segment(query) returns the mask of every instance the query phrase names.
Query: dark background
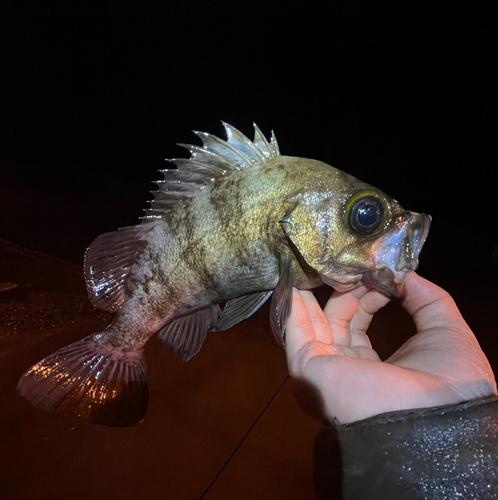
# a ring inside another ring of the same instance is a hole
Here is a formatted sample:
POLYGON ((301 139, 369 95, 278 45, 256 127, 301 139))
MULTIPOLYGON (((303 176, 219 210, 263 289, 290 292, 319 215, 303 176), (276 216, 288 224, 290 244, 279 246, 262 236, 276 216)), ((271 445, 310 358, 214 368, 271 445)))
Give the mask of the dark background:
MULTIPOLYGON (((311 448, 317 425, 296 407, 289 387, 284 356, 269 335, 268 306, 228 332, 209 336, 201 353, 185 365, 153 339, 148 345, 152 401, 145 423, 122 432, 55 416, 32 408, 14 391, 19 376, 28 366, 63 345, 103 328, 109 322, 86 304, 81 268, 84 250, 99 233, 137 223, 166 159, 187 154, 176 143, 199 143, 191 129, 224 135, 220 120, 233 124, 252 139, 253 120, 268 136, 273 128, 283 154, 320 159, 384 190, 406 208, 433 215, 432 229, 421 256, 420 273, 450 291, 497 374, 498 266, 490 261, 498 239, 496 127, 496 22, 491 13, 468 1, 434 2, 429 11, 408 2, 392 3, 388 10, 366 10, 355 0, 331 13, 301 2, 298 8, 232 4, 225 10, 216 10, 211 2, 133 8, 124 2, 110 2, 93 11, 87 3, 53 2, 49 7, 8 0, 0 8, 0 238, 78 264, 78 268, 0 242, 0 281, 19 285, 0 296, 0 361, 5 364, 0 381, 0 399, 5 403, 0 417, 0 479, 9 498, 136 498, 241 498, 241 492, 254 491, 253 498, 292 498, 286 492, 306 491, 311 499, 311 448)), ((395 301, 377 314, 368 333, 383 360, 412 334, 413 324, 395 301)))
POLYGON ((347 10, 319 11, 310 7, 257 10, 255 6, 216 10, 209 4, 139 9, 116 3, 93 12, 84 1, 77 7, 25 8, 11 1, 0 21, 0 237, 81 264, 85 247, 100 233, 138 222, 166 158, 187 155, 176 142, 198 142, 191 129, 223 135, 220 119, 231 123, 251 138, 254 120, 267 135, 274 129, 283 154, 319 159, 344 170, 386 191, 407 208, 433 215, 433 225, 422 259, 422 269, 445 284, 446 278, 464 272, 494 273, 488 265, 496 243, 496 106, 494 25, 490 13, 467 2, 456 2, 427 11, 409 6, 373 13, 352 2, 347 10))

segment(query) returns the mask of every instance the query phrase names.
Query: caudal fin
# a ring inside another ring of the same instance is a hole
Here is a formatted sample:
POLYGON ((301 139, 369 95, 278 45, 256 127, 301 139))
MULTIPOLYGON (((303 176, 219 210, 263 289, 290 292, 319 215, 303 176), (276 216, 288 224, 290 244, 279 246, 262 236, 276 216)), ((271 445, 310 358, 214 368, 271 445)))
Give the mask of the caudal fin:
POLYGON ((143 420, 147 411, 148 397, 147 369, 143 350, 138 353, 125 353, 102 344, 99 340, 100 334, 94 334, 59 350, 31 367, 19 380, 17 391, 36 407, 62 415, 80 417, 99 424, 121 427, 133 426, 143 420))

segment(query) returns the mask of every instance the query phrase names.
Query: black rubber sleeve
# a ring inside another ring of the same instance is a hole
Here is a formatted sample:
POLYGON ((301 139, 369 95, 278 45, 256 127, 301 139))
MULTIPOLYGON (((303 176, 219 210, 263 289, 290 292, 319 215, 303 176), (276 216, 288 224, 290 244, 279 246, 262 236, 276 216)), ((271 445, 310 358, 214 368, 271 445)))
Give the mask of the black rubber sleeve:
POLYGON ((317 436, 315 443, 315 484, 317 499, 337 498, 337 482, 332 456, 337 453, 337 438, 340 450, 342 475, 340 479, 343 500, 396 499, 409 500, 498 499, 498 397, 492 396, 453 405, 385 413, 368 419, 326 430, 317 436))

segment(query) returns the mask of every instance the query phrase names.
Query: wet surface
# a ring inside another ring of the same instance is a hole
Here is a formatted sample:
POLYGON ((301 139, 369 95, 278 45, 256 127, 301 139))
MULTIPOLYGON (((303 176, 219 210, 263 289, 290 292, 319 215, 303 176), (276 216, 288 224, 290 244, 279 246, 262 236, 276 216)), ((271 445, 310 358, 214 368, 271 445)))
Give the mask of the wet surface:
MULTIPOLYGON (((18 395, 16 389, 18 377, 35 362, 59 348, 105 327, 113 316, 94 309, 87 299, 81 266, 6 242, 0 242, 0 283, 5 285, 0 293, 0 390, 2 405, 0 420, 0 489, 3 498, 28 500, 35 499, 143 499, 160 498, 221 500, 226 499, 314 499, 312 460, 313 439, 323 426, 299 410, 293 398, 283 350, 274 343, 269 327, 267 304, 252 317, 228 331, 209 335, 200 353, 187 363, 183 363, 153 338, 146 347, 151 394, 148 414, 143 423, 133 428, 114 429, 39 411, 18 395)), ((457 254, 448 257, 444 248, 432 245, 430 240, 422 255, 421 274, 449 289, 496 370, 498 366, 498 351, 495 346, 498 327, 497 267, 478 249, 465 260, 457 254)), ((375 317, 370 333, 372 342, 384 359, 414 333, 413 325, 398 303, 391 303, 375 317)), ((77 239, 65 238, 60 252, 77 263, 82 240, 91 240, 90 231, 82 229, 77 239)), ((37 249, 47 251, 45 244, 54 245, 54 235, 63 234, 76 222, 68 216, 67 223, 36 240, 37 249)), ((317 291, 321 303, 326 300, 329 290, 323 287, 317 291)), ((2 233, 16 239, 16 228, 12 225, 2 233)), ((67 211, 77 217, 78 208, 67 211)), ((332 467, 338 471, 338 456, 332 467)))
MULTIPOLYGON (((242 468, 249 474, 274 476, 274 460, 282 446, 295 449, 294 472, 288 471, 288 485, 293 484, 312 499, 312 440, 321 425, 300 412, 290 395, 285 391, 287 372, 284 353, 273 341, 264 313, 246 322, 243 327, 209 336, 200 354, 188 363, 183 363, 154 339, 147 347, 146 354, 149 367, 151 398, 147 417, 141 425, 126 429, 113 429, 38 411, 16 393, 17 379, 31 364, 60 347, 106 326, 112 316, 93 309, 88 301, 80 269, 76 266, 3 242, 0 246, 0 271, 2 281, 16 283, 17 287, 1 292, 0 299, 2 371, 1 388, 3 408, 0 420, 2 469, 0 487, 4 498, 102 499, 116 496, 120 498, 158 498, 199 499, 207 490, 211 498, 227 498, 224 493, 209 492, 221 478, 236 490, 240 466, 232 460, 252 445, 254 431, 272 433, 272 441, 260 443, 260 450, 251 459, 253 469, 242 468), (267 417, 277 395, 286 402, 276 422, 267 417)), ((261 484, 262 493, 267 489, 261 484)))

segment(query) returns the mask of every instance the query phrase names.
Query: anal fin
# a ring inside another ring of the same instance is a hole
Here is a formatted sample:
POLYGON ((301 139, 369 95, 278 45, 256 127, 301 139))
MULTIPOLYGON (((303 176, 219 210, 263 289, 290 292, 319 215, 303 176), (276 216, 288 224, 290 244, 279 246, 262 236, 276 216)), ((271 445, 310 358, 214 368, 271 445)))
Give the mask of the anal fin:
POLYGON ((280 345, 285 345, 285 330, 288 317, 290 313, 292 302, 292 289, 294 281, 291 271, 291 260, 288 254, 281 262, 280 277, 272 296, 270 315, 270 325, 275 338, 280 345))
POLYGON ((202 346, 208 331, 217 323, 220 311, 218 304, 212 304, 207 307, 198 310, 192 313, 177 318, 165 325, 159 332, 159 338, 165 347, 169 349, 179 356, 182 361, 187 361, 197 354, 202 346))
POLYGON ((238 323, 248 318, 258 310, 262 306, 272 293, 272 290, 268 291, 258 292, 241 296, 234 299, 228 300, 224 308, 218 321, 212 330, 214 332, 226 330, 238 323))

